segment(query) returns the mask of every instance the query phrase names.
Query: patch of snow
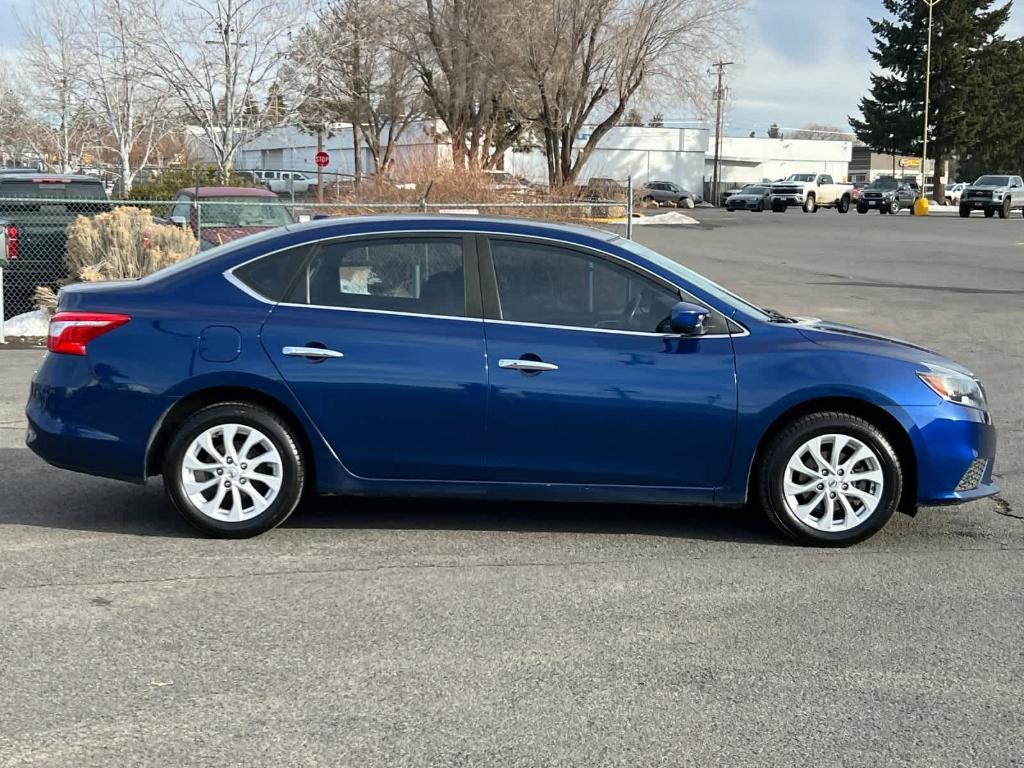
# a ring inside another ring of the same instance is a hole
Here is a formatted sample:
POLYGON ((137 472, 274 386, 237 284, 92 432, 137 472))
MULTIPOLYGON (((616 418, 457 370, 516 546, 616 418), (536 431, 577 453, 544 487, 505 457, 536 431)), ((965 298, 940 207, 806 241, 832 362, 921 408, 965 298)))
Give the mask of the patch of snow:
POLYGON ((686 225, 699 224, 698 220, 677 211, 657 214, 640 217, 634 220, 634 225, 686 225))
POLYGON ((27 337, 44 337, 48 335, 49 315, 45 310, 40 309, 15 316, 4 322, 4 332, 6 336, 27 337))

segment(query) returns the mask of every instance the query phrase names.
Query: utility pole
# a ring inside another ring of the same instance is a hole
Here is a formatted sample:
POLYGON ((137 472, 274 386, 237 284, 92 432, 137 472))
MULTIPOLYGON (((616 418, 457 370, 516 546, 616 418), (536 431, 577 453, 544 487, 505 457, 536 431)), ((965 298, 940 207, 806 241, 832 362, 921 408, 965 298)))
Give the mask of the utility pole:
POLYGON ((928 7, 928 33, 926 53, 926 72, 925 95, 923 126, 923 146, 921 168, 921 194, 926 197, 925 189, 927 173, 927 158, 928 136, 930 89, 930 73, 931 69, 930 60, 932 37, 932 28, 933 8, 940 0, 923 0, 928 7))
POLYGON ((717 207, 719 203, 718 189, 720 170, 720 154, 722 127, 722 103, 725 96, 723 82, 724 68, 734 62, 719 60, 714 66, 717 70, 717 85, 714 95, 716 103, 715 136, 712 188, 712 204, 717 207))

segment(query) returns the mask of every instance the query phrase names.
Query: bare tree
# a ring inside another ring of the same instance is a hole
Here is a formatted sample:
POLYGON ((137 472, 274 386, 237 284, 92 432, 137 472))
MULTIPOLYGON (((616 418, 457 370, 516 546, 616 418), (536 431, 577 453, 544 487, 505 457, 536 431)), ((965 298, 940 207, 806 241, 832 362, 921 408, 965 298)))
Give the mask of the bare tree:
POLYGON ((505 150, 514 145, 528 126, 521 116, 522 58, 521 41, 510 34, 515 18, 523 12, 519 5, 501 0, 423 0, 423 4, 411 10, 408 21, 402 25, 412 37, 407 49, 420 79, 431 110, 444 124, 451 143, 453 162, 456 167, 492 167, 502 160, 505 150))
POLYGON ((70 172, 78 165, 83 147, 93 134, 94 127, 88 118, 83 103, 81 73, 83 69, 82 37, 77 18, 61 0, 38 0, 34 5, 31 19, 20 21, 24 37, 24 62, 27 74, 25 103, 32 105, 36 115, 34 132, 26 138, 40 154, 56 156, 56 164, 62 172, 70 172))
POLYGON ((308 26, 293 49, 292 57, 306 83, 297 90, 308 95, 299 109, 305 124, 323 131, 330 122, 344 121, 352 124, 357 182, 361 174, 360 152, 363 138, 373 159, 376 173, 386 176, 392 170, 397 144, 409 126, 423 115, 423 89, 409 59, 398 47, 408 39, 396 32, 400 20, 398 4, 392 0, 331 0, 318 11, 316 21, 308 26))
POLYGON ((543 138, 551 186, 571 185, 607 131, 619 123, 632 100, 646 89, 655 87, 701 105, 706 91, 705 69, 713 54, 727 48, 736 10, 743 5, 743 0, 525 0, 517 9, 513 37, 525 47, 527 76, 536 113, 534 119, 543 138), (575 148, 575 138, 586 124, 590 135, 582 147, 575 148))
POLYGON ((179 0, 172 4, 160 0, 140 0, 145 33, 138 39, 147 52, 146 61, 160 77, 188 120, 200 129, 220 175, 224 177, 230 172, 238 146, 268 128, 262 120, 253 116, 252 103, 274 80, 288 47, 290 33, 297 29, 303 17, 303 0, 179 0))
POLYGON ((852 141, 855 135, 850 131, 845 131, 833 125, 816 123, 806 123, 801 129, 790 131, 786 137, 792 139, 831 141, 852 141))
POLYGON ((78 17, 83 65, 79 75, 83 102, 103 131, 98 141, 116 155, 120 173, 120 192, 126 195, 130 190, 138 170, 149 162, 156 146, 169 127, 166 90, 160 86, 145 58, 145 52, 140 42, 146 33, 139 10, 138 0, 93 0, 80 7, 78 17))

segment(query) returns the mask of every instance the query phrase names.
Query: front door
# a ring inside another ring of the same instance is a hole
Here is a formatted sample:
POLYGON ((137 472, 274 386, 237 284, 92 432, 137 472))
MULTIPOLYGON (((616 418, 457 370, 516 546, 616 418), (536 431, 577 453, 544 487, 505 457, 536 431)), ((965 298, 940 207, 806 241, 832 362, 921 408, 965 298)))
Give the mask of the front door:
POLYGON ((274 307, 261 335, 267 352, 313 422, 349 471, 365 478, 466 480, 479 479, 483 471, 483 431, 486 403, 486 366, 473 238, 411 235, 339 240, 319 245, 286 301, 274 307))
POLYGON ((684 339, 668 331, 670 308, 681 299, 678 290, 611 257, 530 240, 490 238, 481 255, 490 392, 487 425, 487 458, 491 478, 498 481, 709 488, 723 484, 729 467, 736 426, 737 398, 733 348, 727 321, 713 312, 707 336, 684 339))

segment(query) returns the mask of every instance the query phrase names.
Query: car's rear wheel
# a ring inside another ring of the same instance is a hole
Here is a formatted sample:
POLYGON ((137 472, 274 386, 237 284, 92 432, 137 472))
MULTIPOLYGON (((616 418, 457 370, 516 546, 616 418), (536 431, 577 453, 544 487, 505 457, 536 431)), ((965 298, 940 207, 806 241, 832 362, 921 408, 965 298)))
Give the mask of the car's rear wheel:
POLYGON ((772 522, 785 534, 801 544, 825 546, 845 546, 867 539, 883 527, 897 508, 902 491, 902 470, 896 453, 882 432, 866 420, 841 412, 822 412, 801 417, 773 437, 763 453, 758 475, 758 497, 772 522))
POLYGON ((260 534, 279 525, 293 512, 302 496, 306 476, 304 460, 296 437, 289 426, 269 410, 252 404, 237 402, 209 406, 194 413, 174 432, 164 458, 163 475, 166 493, 173 504, 190 523, 209 535, 226 538, 246 538, 260 534))

